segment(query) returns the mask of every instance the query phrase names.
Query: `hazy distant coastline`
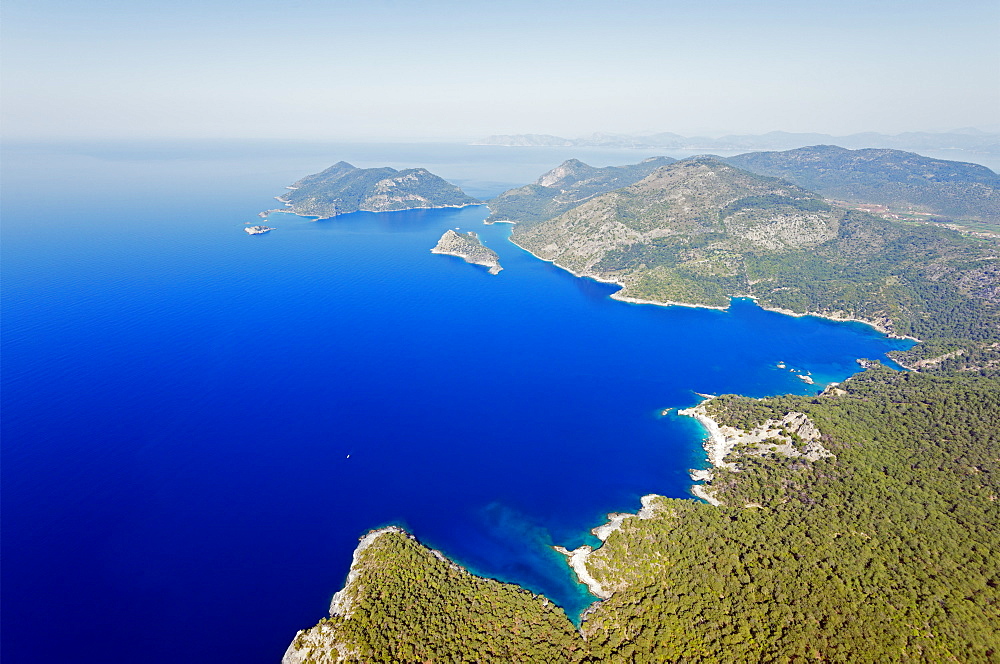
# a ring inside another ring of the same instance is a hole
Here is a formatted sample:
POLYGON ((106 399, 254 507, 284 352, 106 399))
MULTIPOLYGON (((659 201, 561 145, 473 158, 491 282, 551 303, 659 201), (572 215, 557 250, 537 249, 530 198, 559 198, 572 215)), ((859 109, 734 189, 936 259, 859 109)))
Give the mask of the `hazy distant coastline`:
POLYGON ((988 132, 973 128, 964 128, 946 132, 906 132, 894 135, 869 132, 841 136, 819 133, 796 133, 777 131, 762 134, 728 135, 716 138, 701 136, 688 137, 669 132, 637 135, 598 132, 587 136, 572 139, 546 134, 493 135, 473 142, 472 145, 519 147, 598 147, 648 149, 657 148, 679 150, 783 150, 811 145, 832 144, 847 148, 888 148, 904 150, 961 150, 1000 156, 1000 133, 988 132))

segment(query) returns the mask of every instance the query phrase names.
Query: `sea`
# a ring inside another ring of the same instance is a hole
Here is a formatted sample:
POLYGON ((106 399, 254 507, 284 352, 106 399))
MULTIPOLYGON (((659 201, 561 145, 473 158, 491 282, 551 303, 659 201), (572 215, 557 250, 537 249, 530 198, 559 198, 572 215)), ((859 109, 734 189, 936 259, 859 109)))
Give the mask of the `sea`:
POLYGON ((858 357, 888 361, 885 352, 910 346, 862 324, 780 315, 736 299, 727 310, 628 304, 609 299, 617 287, 575 277, 511 244, 508 224, 483 225, 487 207, 351 214, 323 222, 276 212, 267 219, 271 233, 252 237, 242 231, 294 181, 342 159, 359 166, 427 167, 483 199, 532 180, 570 156, 598 166, 633 163, 656 153, 630 150, 483 147, 452 144, 367 144, 149 141, 8 144, 3 163, 2 647, 5 661, 276 663, 297 631, 317 623, 344 582, 356 543, 370 529, 396 523, 472 571, 544 593, 575 619, 594 599, 552 547, 599 543, 589 532, 612 512, 635 511, 649 492, 691 500, 689 469, 706 467, 700 424, 675 412, 710 394, 812 394, 859 371, 858 357), (474 230, 501 257, 501 274, 429 251, 446 229, 474 230))

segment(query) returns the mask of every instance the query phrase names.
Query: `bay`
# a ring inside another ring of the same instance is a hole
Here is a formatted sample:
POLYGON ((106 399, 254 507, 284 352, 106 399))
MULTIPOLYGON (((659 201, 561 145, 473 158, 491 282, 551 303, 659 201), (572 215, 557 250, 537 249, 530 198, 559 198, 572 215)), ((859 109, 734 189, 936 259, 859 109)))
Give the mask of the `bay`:
POLYGON ((557 152, 426 145, 263 146, 259 145, 90 144, 66 146, 20 146, 5 157, 3 215, 3 613, 5 654, 13 661, 37 655, 39 646, 80 662, 277 661, 296 630, 314 624, 344 580, 356 539, 370 528, 397 523, 475 572, 518 583, 552 598, 574 617, 593 600, 550 546, 596 543, 589 532, 610 511, 635 511, 646 492, 690 498, 688 469, 705 466, 697 423, 661 411, 697 403, 697 393, 809 394, 858 370, 855 358, 885 359, 885 351, 909 345, 858 324, 782 316, 737 299, 728 311, 626 304, 608 299, 616 287, 576 278, 509 243, 509 225, 483 226, 486 207, 349 215, 321 223, 289 215, 271 215, 272 233, 249 237, 241 230, 286 184, 341 159, 360 165, 425 166, 485 197, 532 179, 570 155, 600 165, 632 163, 646 155, 631 151, 557 152), (501 257, 500 275, 428 251, 448 227, 476 231, 501 257), (807 385, 788 369, 810 372, 819 385, 807 385))

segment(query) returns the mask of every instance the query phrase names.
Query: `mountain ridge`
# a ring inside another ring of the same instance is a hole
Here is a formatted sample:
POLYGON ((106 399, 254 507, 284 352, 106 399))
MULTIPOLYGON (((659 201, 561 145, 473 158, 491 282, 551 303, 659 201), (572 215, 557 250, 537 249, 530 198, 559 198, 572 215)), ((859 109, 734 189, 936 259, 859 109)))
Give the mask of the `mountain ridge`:
POLYGON ((868 148, 852 150, 832 145, 816 145, 785 151, 754 152, 725 158, 728 163, 759 174, 782 178, 828 197, 859 203, 875 203, 903 210, 908 209, 927 214, 992 223, 1000 223, 1000 176, 987 167, 970 163, 929 158, 912 152, 883 148, 868 148))
POLYGON ((592 197, 636 182, 660 166, 672 163, 677 160, 667 157, 652 157, 633 165, 600 167, 593 167, 577 159, 570 159, 540 176, 534 183, 506 191, 487 202, 491 212, 485 223, 508 222, 527 224, 539 222, 568 210, 592 197))

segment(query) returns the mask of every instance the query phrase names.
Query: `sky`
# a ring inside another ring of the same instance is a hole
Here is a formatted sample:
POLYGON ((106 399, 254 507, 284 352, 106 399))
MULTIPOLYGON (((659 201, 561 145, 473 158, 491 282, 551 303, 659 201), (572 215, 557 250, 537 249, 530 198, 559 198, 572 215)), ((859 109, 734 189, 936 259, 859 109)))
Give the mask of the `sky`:
POLYGON ((965 127, 996 128, 1000 121, 1000 1, 980 0, 946 3, 935 0, 687 0, 467 1, 435 0, 287 0, 283 2, 196 0, 4 0, 2 7, 2 124, 5 139, 255 138, 344 140, 467 139, 506 133, 545 133, 573 137, 599 132, 673 132, 685 135, 794 131, 827 133, 941 131, 965 127))

